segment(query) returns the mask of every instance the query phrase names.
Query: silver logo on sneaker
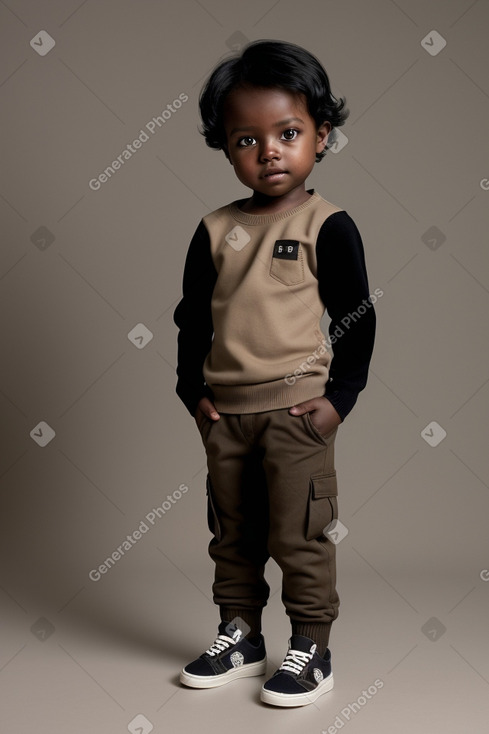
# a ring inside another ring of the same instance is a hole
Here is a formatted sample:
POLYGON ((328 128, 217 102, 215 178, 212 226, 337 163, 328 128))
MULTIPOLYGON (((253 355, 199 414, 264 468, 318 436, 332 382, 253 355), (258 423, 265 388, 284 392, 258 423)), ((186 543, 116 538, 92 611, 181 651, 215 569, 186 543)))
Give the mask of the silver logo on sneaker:
POLYGON ((231 654, 230 659, 233 666, 235 668, 242 666, 244 662, 244 657, 242 653, 238 651, 236 651, 231 654))
POLYGON ((318 668, 314 668, 313 671, 313 676, 317 683, 320 683, 323 679, 324 677, 322 671, 318 668))

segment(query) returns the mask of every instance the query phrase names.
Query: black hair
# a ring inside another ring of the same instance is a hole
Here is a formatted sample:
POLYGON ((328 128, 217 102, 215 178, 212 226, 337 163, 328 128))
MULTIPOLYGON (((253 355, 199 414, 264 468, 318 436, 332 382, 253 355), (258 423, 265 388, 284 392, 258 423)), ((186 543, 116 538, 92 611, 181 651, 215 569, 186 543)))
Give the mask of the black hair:
MULTIPOLYGON (((224 103, 228 95, 234 88, 244 85, 279 88, 305 96, 309 113, 318 127, 326 121, 334 128, 344 124, 349 112, 345 107, 345 98, 336 99, 332 94, 327 74, 321 63, 314 55, 297 45, 287 42, 268 40, 260 40, 247 44, 239 55, 226 59, 218 64, 203 87, 199 100, 200 112, 203 124, 201 131, 209 147, 226 152, 226 137, 223 118, 224 103)), ((326 149, 316 155, 316 161, 321 160, 326 153, 326 149)))

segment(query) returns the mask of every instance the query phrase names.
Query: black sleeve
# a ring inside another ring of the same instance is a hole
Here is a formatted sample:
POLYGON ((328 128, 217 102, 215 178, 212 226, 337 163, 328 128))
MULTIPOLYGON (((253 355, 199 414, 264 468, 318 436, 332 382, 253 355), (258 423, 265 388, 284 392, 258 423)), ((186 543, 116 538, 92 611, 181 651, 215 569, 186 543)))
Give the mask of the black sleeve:
POLYGON ((359 393, 366 385, 369 365, 374 345, 376 318, 369 289, 363 246, 360 234, 353 220, 344 210, 329 216, 321 227, 316 246, 319 292, 331 321, 329 328, 329 338, 333 351, 333 358, 330 369, 330 377, 326 387, 325 395, 333 405, 343 421, 355 404, 359 393))
POLYGON ((186 259, 183 278, 183 296, 174 313, 174 321, 179 329, 178 339, 177 378, 176 392, 193 417, 199 400, 206 395, 212 400, 212 393, 205 383, 203 375, 203 365, 206 357, 210 350, 213 336, 213 327, 211 311, 211 299, 217 275, 210 251, 210 239, 206 228, 201 220, 195 232, 190 244, 186 259))

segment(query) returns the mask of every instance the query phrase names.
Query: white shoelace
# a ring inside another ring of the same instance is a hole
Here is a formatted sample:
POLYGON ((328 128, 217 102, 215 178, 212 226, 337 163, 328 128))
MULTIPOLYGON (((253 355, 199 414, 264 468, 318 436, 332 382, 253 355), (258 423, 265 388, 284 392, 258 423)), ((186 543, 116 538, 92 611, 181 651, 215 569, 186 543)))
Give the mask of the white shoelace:
POLYGON ((313 657, 313 653, 309 653, 296 650, 289 650, 279 669, 299 675, 305 666, 313 657))
POLYGON ((236 643, 236 640, 225 635, 219 635, 214 642, 206 652, 206 654, 213 656, 222 652, 228 648, 236 643))

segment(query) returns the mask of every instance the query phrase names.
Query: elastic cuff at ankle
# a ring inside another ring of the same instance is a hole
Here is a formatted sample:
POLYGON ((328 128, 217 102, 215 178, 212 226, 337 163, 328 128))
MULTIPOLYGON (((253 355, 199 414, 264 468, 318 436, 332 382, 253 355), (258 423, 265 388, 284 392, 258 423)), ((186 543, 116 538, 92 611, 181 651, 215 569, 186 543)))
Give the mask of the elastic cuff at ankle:
POLYGON ((328 646, 332 623, 305 623, 292 621, 292 633, 307 637, 313 640, 317 646, 317 651, 319 655, 323 656, 328 646))
POLYGON ((249 638, 257 636, 261 633, 261 623, 262 609, 242 609, 226 607, 221 606, 220 609, 221 620, 227 622, 233 621, 242 631, 245 637, 249 637, 249 638))

